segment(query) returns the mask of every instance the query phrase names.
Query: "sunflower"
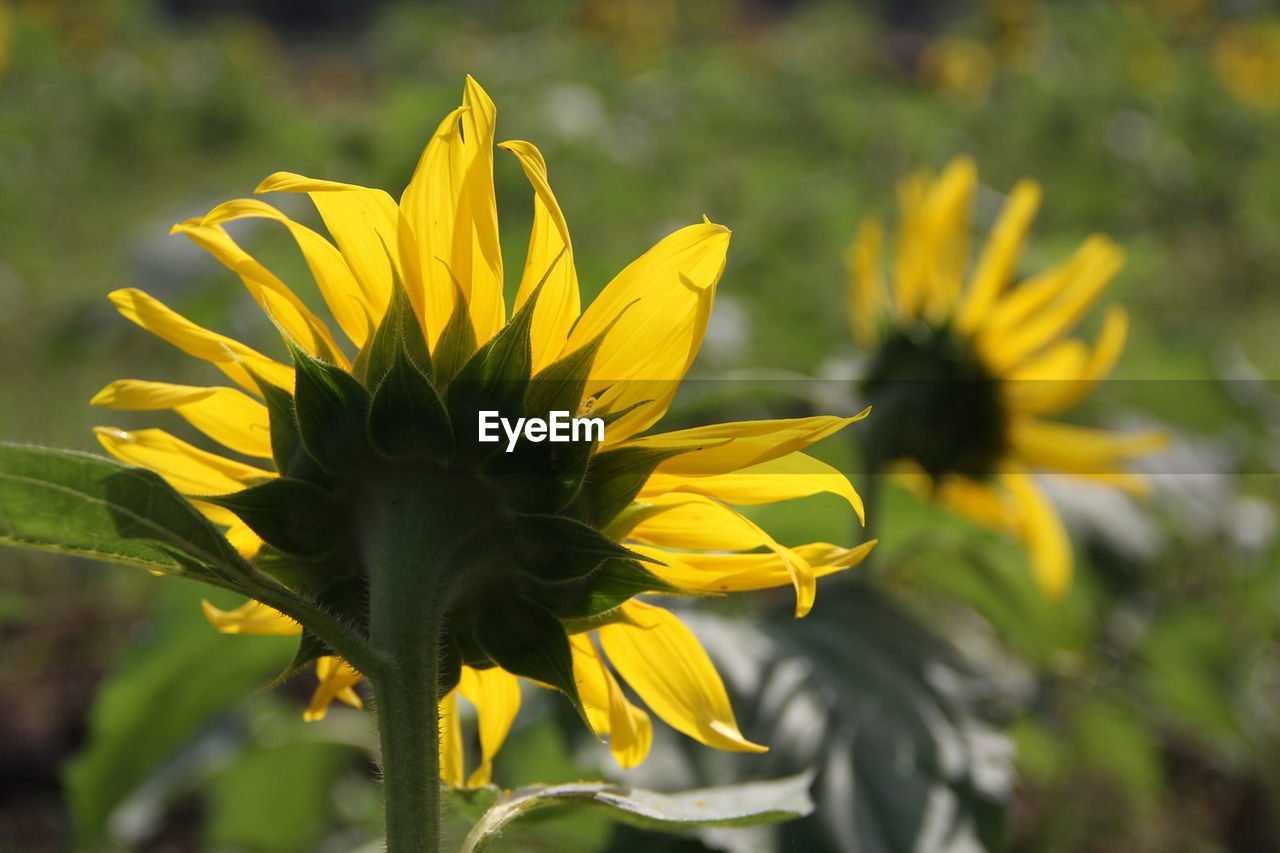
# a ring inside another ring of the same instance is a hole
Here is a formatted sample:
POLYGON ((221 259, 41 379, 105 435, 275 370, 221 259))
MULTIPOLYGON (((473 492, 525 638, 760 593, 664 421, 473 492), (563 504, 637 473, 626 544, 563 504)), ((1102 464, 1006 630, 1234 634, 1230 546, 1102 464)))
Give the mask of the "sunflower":
MULTIPOLYGON (((469 77, 461 106, 441 121, 398 203, 385 191, 280 172, 265 179, 256 192, 308 194, 328 237, 257 199, 238 199, 173 227, 234 271, 280 332, 294 363, 285 363, 191 322, 138 289, 117 290, 110 299, 127 319, 222 371, 236 386, 196 387, 130 379, 112 382, 92 402, 123 410, 172 410, 232 454, 204 450, 159 429, 96 428, 103 447, 120 460, 155 470, 196 505, 254 565, 369 632, 372 561, 365 540, 371 504, 430 507, 395 532, 412 537, 419 522, 434 531, 415 545, 429 551, 441 537, 455 544, 435 593, 445 604, 440 695, 442 778, 455 785, 482 784, 521 704, 520 677, 565 691, 624 768, 642 762, 651 746, 651 718, 632 695, 674 728, 707 745, 724 750, 762 751, 739 731, 720 677, 699 642, 675 615, 636 594, 710 595, 791 585, 799 617, 813 605, 816 577, 855 565, 874 543, 848 549, 821 542, 787 548, 734 508, 826 492, 842 497, 861 518, 862 503, 844 475, 802 451, 861 417, 822 417, 730 423, 646 435, 666 410, 700 346, 731 237, 728 229, 705 220, 673 232, 622 270, 583 311, 568 228, 537 147, 519 140, 497 145, 515 157, 532 188, 533 226, 511 313, 506 308, 494 184, 494 104, 469 77), (287 229, 304 257, 337 331, 229 235, 226 224, 241 219, 269 220, 287 229), (552 444, 525 435, 513 448, 479 442, 476 415, 487 410, 530 417, 561 409, 605 422, 603 439, 552 444), (476 707, 481 755, 466 774, 457 706, 459 695, 476 707)), ((303 635, 296 663, 314 663, 319 683, 305 716, 319 719, 334 699, 359 707, 361 674, 286 616, 253 599, 233 610, 205 604, 206 618, 226 633, 303 635)))
POLYGON ((856 340, 872 354, 863 387, 877 414, 866 437, 870 470, 893 469, 907 487, 983 524, 1014 534, 1026 547, 1037 583, 1047 595, 1060 595, 1069 584, 1074 559, 1062 522, 1032 472, 1058 472, 1137 494, 1145 492, 1144 480, 1124 468, 1126 461, 1160 447, 1165 438, 1159 433, 1123 434, 1048 420, 1081 400, 1110 372, 1122 351, 1127 329, 1127 314, 1118 305, 1106 309, 1096 341, 1090 346, 1072 333, 1123 264, 1123 251, 1105 236, 1090 236, 1064 263, 1014 284, 1021 251, 1041 198, 1040 186, 1027 178, 1014 185, 977 260, 970 264, 970 216, 978 175, 971 159, 955 158, 936 179, 924 172, 912 175, 898 189, 901 217, 888 284, 881 266, 884 227, 874 218, 863 222, 845 259, 850 274, 849 317, 856 340))

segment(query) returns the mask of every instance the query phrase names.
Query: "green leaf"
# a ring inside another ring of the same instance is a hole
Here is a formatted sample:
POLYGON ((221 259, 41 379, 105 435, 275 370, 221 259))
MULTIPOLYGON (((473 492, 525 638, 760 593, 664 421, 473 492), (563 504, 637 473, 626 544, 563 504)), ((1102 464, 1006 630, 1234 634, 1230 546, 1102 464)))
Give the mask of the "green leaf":
POLYGON ((673 794, 665 794, 638 788, 583 782, 559 785, 523 788, 500 797, 471 830, 460 849, 464 853, 479 853, 513 821, 538 810, 554 807, 572 807, 602 810, 615 820, 652 830, 678 832, 707 827, 744 827, 790 820, 810 814, 814 807, 808 793, 814 774, 806 772, 788 778, 728 786, 697 789, 673 794))
POLYGON ((78 452, 0 443, 0 543, 92 558, 164 572, 187 574, 233 589, 235 575, 251 571, 213 525, 156 473, 98 456, 78 452))
POLYGON ((166 582, 148 640, 135 647, 102 686, 89 717, 87 744, 66 770, 65 784, 78 849, 95 850, 105 848, 116 811, 150 779, 163 772, 170 777, 167 788, 178 787, 172 776, 181 772, 180 762, 187 746, 265 684, 288 656, 291 638, 234 636, 217 633, 200 614, 201 589, 193 584, 166 582))
POLYGON ((300 436, 307 453, 328 473, 339 474, 357 468, 367 460, 366 421, 369 400, 368 393, 355 377, 337 366, 319 360, 290 344, 296 370, 295 405, 300 436))

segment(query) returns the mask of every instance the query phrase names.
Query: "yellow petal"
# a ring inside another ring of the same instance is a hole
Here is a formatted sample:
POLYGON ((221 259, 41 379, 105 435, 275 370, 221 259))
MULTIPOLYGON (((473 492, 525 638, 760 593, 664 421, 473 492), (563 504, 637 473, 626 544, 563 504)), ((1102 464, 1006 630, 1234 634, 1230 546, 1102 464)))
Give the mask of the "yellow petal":
MULTIPOLYGON (((791 584, 791 575, 785 561, 776 553, 725 554, 717 553, 671 552, 650 546, 631 544, 630 548, 640 554, 651 557, 660 563, 647 567, 656 575, 680 588, 694 592, 721 593, 762 590, 791 584)), ((856 565, 862 561, 875 545, 876 539, 848 549, 825 543, 812 543, 791 549, 812 566, 815 577, 821 577, 856 565)))
POLYGON ((598 631, 603 650, 609 661, 652 711, 677 730, 709 746, 728 751, 765 752, 767 748, 747 740, 739 731, 724 685, 705 651, 690 631, 669 611, 633 599, 622 606, 634 625, 622 622, 601 627, 598 631))
POLYGON ((439 704, 440 776, 443 783, 455 788, 464 788, 465 774, 461 724, 458 718, 457 707, 457 689, 449 693, 439 704))
POLYGON ((212 363, 245 389, 257 393, 257 386, 246 368, 250 369, 265 380, 292 393, 294 379, 293 368, 279 363, 236 341, 203 328, 182 317, 140 290, 127 288, 112 292, 109 297, 122 315, 190 355, 212 363))
POLYGON ((870 349, 879 344, 878 321, 888 300, 880 264, 880 256, 884 230, 879 220, 870 219, 860 224, 853 243, 846 254, 845 261, 849 277, 849 292, 847 304, 850 324, 856 339, 862 347, 870 349))
POLYGON ((376 321, 384 314, 390 298, 392 282, 392 264, 399 259, 398 230, 399 211, 395 200, 383 190, 330 181, 318 180, 287 172, 276 172, 255 188, 255 192, 308 192, 328 231, 359 283, 370 311, 376 321))
POLYGON ((1072 259, 1057 270, 1022 285, 1002 301, 978 330, 980 348, 989 365, 999 373, 1006 371, 1068 332, 1080 319, 1123 265, 1123 252, 1106 238, 1094 237, 1085 243, 1072 259))
POLYGON ((662 417, 700 347, 718 281, 725 262, 731 232, 722 226, 706 222, 673 232, 619 273, 584 312, 570 334, 563 355, 582 347, 609 329, 596 355, 586 390, 586 398, 598 396, 597 411, 619 411, 639 403, 644 403, 608 427, 605 442, 616 443, 648 428, 662 417))
POLYGON ((318 682, 308 707, 304 713, 304 720, 309 722, 321 720, 326 716, 328 708, 334 699, 338 699, 358 708, 363 706, 361 700, 352 688, 364 677, 339 657, 333 656, 323 656, 316 660, 316 671, 318 682))
POLYGON ((1035 181, 1024 179, 1016 184, 1010 193, 975 268, 969 290, 965 295, 957 313, 956 324, 959 331, 966 334, 972 332, 980 319, 1012 279, 1030 226, 1037 212, 1041 198, 1041 188, 1035 181))
POLYGON ((827 416, 723 423, 657 434, 627 441, 623 446, 659 449, 690 447, 692 442, 706 442, 704 446, 667 459, 657 467, 656 472, 669 475, 702 476, 729 473, 785 456, 823 439, 868 415, 867 409, 850 418, 827 416))
POLYGON ((893 282, 893 297, 898 319, 905 326, 918 319, 925 304, 926 277, 931 260, 925 213, 925 201, 929 184, 928 172, 921 170, 911 175, 899 184, 898 193, 900 216, 894 253, 893 282))
POLYGON ((239 607, 229 610, 221 610, 206 600, 202 600, 202 608, 206 618, 219 632, 231 634, 276 635, 290 636, 300 634, 302 629, 298 623, 274 609, 255 600, 251 600, 239 607))
POLYGON ((664 510, 645 518, 635 526, 629 535, 636 540, 661 547, 705 551, 748 551, 763 547, 777 554, 786 566, 796 594, 796 618, 803 617, 811 610, 816 594, 816 579, 813 569, 801 554, 778 543, 761 528, 730 507, 699 495, 672 494, 651 499, 644 503, 664 510))
POLYGON ((201 450, 159 429, 128 431, 113 427, 96 427, 94 431, 103 447, 114 457, 126 463, 148 468, 158 473, 180 492, 193 495, 218 495, 238 491, 256 482, 278 476, 273 472, 264 470, 201 450))
POLYGON ((192 505, 213 523, 226 528, 223 535, 239 554, 246 559, 253 559, 265 544, 262 539, 237 516, 229 510, 204 501, 189 498, 192 505))
POLYGON ((1066 359, 1052 367, 1040 359, 1022 363, 1003 383, 1002 394, 1011 411, 1028 414, 1050 414, 1063 411, 1078 402, 1111 372, 1122 351, 1127 332, 1127 313, 1119 306, 1112 306, 1107 311, 1099 337, 1090 351, 1076 339, 1069 339, 1047 350, 1046 354, 1069 348, 1072 354, 1070 358, 1074 363, 1068 364, 1066 359))
POLYGON ((481 764, 471 775, 467 783, 469 787, 477 787, 489 784, 491 777, 493 760, 503 743, 520 708, 521 696, 517 677, 499 668, 479 669, 463 666, 457 690, 476 707, 479 724, 479 735, 482 754, 481 764))
POLYGON ((429 143, 400 202, 416 242, 425 293, 414 303, 423 313, 429 341, 433 345, 451 315, 455 279, 465 294, 478 345, 487 341, 505 322, 502 282, 502 270, 493 179, 493 136, 496 111, 490 98, 471 77, 467 78, 462 106, 447 117, 429 143))
MULTIPOLYGON (((288 297, 292 307, 310 318, 309 324, 324 327, 284 285, 260 264, 234 245, 220 223, 242 219, 265 219, 283 224, 296 242, 326 304, 342 329, 357 347, 362 346, 370 328, 380 319, 373 311, 341 252, 318 233, 286 216, 271 205, 256 199, 237 199, 219 205, 202 218, 175 226, 174 230, 187 234, 194 241, 203 245, 209 234, 217 234, 238 253, 233 264, 225 259, 226 264, 239 274, 253 292, 252 279, 273 281, 276 286, 270 288, 288 297)), ((325 328, 324 335, 331 353, 340 353, 339 347, 325 328)), ((296 340, 305 340, 290 329, 296 340)), ((222 256, 210 249, 221 260, 222 256)))
POLYGON ((963 476, 949 476, 937 483, 915 463, 901 462, 894 465, 895 480, 923 501, 931 500, 982 525, 1007 532, 1014 531, 1019 523, 1019 512, 1005 491, 994 487, 992 483, 963 476))
POLYGON ((1137 457, 1160 450, 1167 444, 1168 436, 1160 431, 1124 433, 1029 418, 1017 418, 1010 423, 1009 441, 1018 459, 1031 467, 1085 475, 1105 475, 1123 472, 1125 463, 1137 457))
POLYGON ((970 225, 969 219, 973 196, 977 181, 977 171, 974 162, 969 157, 956 157, 948 165, 929 191, 926 202, 925 221, 922 226, 927 234, 929 256, 933 259, 924 272, 923 310, 932 321, 941 322, 952 313, 959 298, 961 281, 968 258, 970 225))
POLYGON ((575 681, 589 722, 594 732, 601 737, 608 737, 611 752, 622 769, 629 769, 642 763, 649 753, 652 742, 652 725, 648 714, 631 703, 626 697, 617 681, 587 635, 579 634, 569 637, 572 649, 575 681))
POLYGON ((674 492, 702 494, 731 504, 756 505, 826 493, 836 494, 846 500, 858 515, 860 521, 865 522, 863 503, 846 476, 833 467, 804 453, 794 452, 781 457, 751 465, 726 474, 703 476, 672 475, 656 471, 646 482, 638 495, 639 500, 674 492))
POLYGON ((269 416, 265 406, 237 390, 224 387, 197 387, 139 380, 117 380, 104 388, 91 400, 91 404, 120 410, 141 411, 172 409, 203 433, 234 451, 252 456, 271 458, 269 416))
POLYGON ((534 214, 524 270, 516 297, 515 310, 519 310, 542 281, 542 288, 533 318, 531 332, 532 369, 535 373, 555 360, 563 349, 569 333, 580 312, 579 288, 567 224, 549 184, 545 161, 535 145, 522 141, 509 141, 498 145, 517 156, 527 178, 534 190, 534 214))
POLYGON ((1061 598, 1070 584, 1073 559, 1071 545, 1060 517, 1028 473, 1015 468, 1001 474, 1000 478, 1015 498, 1021 509, 1020 534, 1026 545, 1034 577, 1041 591, 1048 597, 1054 599, 1061 598))

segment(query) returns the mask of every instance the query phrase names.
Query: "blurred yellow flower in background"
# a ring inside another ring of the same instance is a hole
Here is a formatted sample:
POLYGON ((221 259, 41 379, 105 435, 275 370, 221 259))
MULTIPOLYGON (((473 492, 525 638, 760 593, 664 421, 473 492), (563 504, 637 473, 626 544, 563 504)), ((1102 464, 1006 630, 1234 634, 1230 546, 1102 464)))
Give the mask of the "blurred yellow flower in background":
POLYGON ((1258 111, 1271 111, 1280 105, 1280 21, 1265 21, 1257 23, 1238 23, 1226 27, 1216 39, 1213 48, 1214 67, 1220 82, 1236 101, 1245 106, 1258 111))
MULTIPOLYGON (((444 629, 453 666, 441 704, 443 777, 454 785, 487 783, 495 756, 520 708, 519 675, 545 684, 549 679, 521 669, 523 645, 540 639, 537 630, 511 638, 512 617, 531 619, 564 656, 562 691, 578 696, 586 718, 624 768, 643 761, 652 742, 649 714, 626 698, 616 675, 672 727, 705 744, 724 750, 764 751, 739 731, 724 686, 704 649, 673 613, 632 597, 642 592, 713 594, 791 585, 798 617, 811 609, 818 577, 859 563, 873 543, 848 549, 822 543, 787 548, 734 508, 824 493, 839 495, 861 516, 861 501, 843 474, 802 451, 861 417, 817 417, 722 424, 641 436, 661 419, 701 345, 730 238, 728 229, 707 221, 679 229, 629 265, 583 311, 569 232, 537 147, 519 140, 498 145, 515 156, 532 188, 533 224, 513 312, 506 309, 493 177, 495 106, 469 77, 462 105, 441 121, 399 203, 382 190, 276 172, 257 192, 307 193, 330 234, 326 237, 259 200, 237 199, 173 227, 234 271, 294 349, 295 365, 312 364, 332 394, 372 398, 347 444, 335 445, 343 424, 315 438, 332 457, 319 456, 303 430, 301 447, 280 425, 302 423, 305 372, 191 322, 138 289, 117 290, 110 298, 124 316, 180 349, 217 367, 243 390, 123 379, 108 386, 92 402, 123 410, 173 410, 226 449, 258 461, 252 464, 200 449, 158 429, 97 428, 98 440, 116 458, 157 471, 217 523, 246 558, 277 559, 307 549, 295 563, 307 592, 319 598, 342 584, 354 585, 335 602, 363 619, 368 573, 359 544, 360 501, 342 497, 399 477, 461 506, 463 531, 485 555, 477 568, 449 581, 462 587, 444 629), (554 393, 569 409, 610 417, 603 441, 584 445, 530 444, 509 455, 477 443, 475 418, 458 415, 491 373, 494 392, 528 388, 511 404, 535 415, 534 392, 554 393), (286 284, 236 243, 224 225, 243 218, 279 223, 297 243, 340 333, 335 334, 286 284), (328 525, 293 522, 278 541, 249 498, 284 480, 307 501, 349 500, 328 525), (378 402, 393 380, 413 389, 419 412, 449 411, 438 443, 427 421, 378 421, 378 402), (481 756, 470 776, 465 774, 457 695, 477 706, 481 756), (376 372, 389 323, 422 366, 376 372), (556 552, 567 536, 596 556, 576 574, 556 552), (529 566, 540 547, 553 557, 529 566)), ((300 626, 257 601, 228 611, 206 604, 207 618, 223 632, 298 635, 300 626)), ((334 698, 358 706, 358 673, 335 655, 316 653, 317 687, 306 717, 319 719, 334 698)))
POLYGON ((976 40, 959 37, 941 37, 931 42, 925 49, 921 57, 919 72, 923 81, 932 88, 942 92, 979 102, 985 101, 989 95, 995 76, 995 61, 986 45, 976 40))
POLYGON ((1061 595, 1073 571, 1070 544, 1060 518, 1036 482, 1032 471, 1045 470, 1081 477, 1132 493, 1143 493, 1144 481, 1122 468, 1132 458, 1162 446, 1162 433, 1122 434, 1046 420, 1079 402, 1110 372, 1122 350, 1127 330, 1126 312, 1118 306, 1107 309, 1097 340, 1091 347, 1071 333, 1123 264, 1123 252, 1105 236, 1093 235, 1064 263, 1014 284, 1023 245, 1042 196, 1038 183, 1024 179, 1013 188, 984 246, 970 266, 970 219, 978 173, 972 160, 958 157, 936 178, 919 171, 901 184, 899 192, 901 215, 888 279, 880 266, 884 229, 874 218, 863 222, 847 255, 850 319, 857 341, 873 354, 865 387, 874 412, 868 437, 870 471, 890 466, 918 495, 933 498, 978 522, 1014 534, 1027 548, 1036 580, 1046 595, 1061 595))

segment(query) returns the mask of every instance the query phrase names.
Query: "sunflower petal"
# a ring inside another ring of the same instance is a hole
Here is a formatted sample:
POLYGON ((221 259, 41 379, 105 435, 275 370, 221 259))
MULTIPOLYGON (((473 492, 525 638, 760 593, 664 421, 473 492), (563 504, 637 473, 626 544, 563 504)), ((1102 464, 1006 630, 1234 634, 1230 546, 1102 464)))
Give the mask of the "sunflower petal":
POLYGON ((517 677, 497 667, 479 670, 463 666, 457 690, 476 707, 479 723, 479 735, 482 754, 482 762, 469 778, 467 783, 469 787, 477 787, 489 784, 491 777, 493 760, 503 743, 520 708, 521 696, 517 677))
POLYGON ((255 600, 251 600, 240 606, 231 610, 221 610, 206 600, 202 600, 202 609, 207 620, 220 632, 231 634, 276 635, 290 636, 300 634, 302 629, 298 623, 274 609, 255 600))
POLYGON ((652 724, 648 714, 628 700, 607 665, 599 655, 588 636, 581 634, 569 637, 573 651, 575 677, 589 724, 598 736, 608 737, 610 750, 618 764, 625 770, 637 766, 648 756, 652 742, 652 724))
POLYGON ((363 677, 361 674, 340 658, 333 656, 323 656, 316 660, 316 671, 318 682, 304 715, 304 721, 318 721, 326 716, 328 708, 335 698, 358 708, 363 706, 358 694, 352 689, 363 677))
POLYGON ((272 384, 290 391, 293 387, 293 368, 279 363, 236 341, 198 326, 140 290, 128 288, 112 292, 108 297, 123 316, 190 355, 212 363, 238 384, 256 394, 259 388, 251 375, 250 370, 272 384))
POLYGON ((1084 475, 1107 475, 1122 472, 1124 464, 1134 458, 1160 450, 1167 444, 1168 435, 1159 431, 1148 431, 1137 433, 1124 433, 1029 418, 1018 418, 1011 422, 1010 443, 1018 458, 1031 467, 1084 475))
POLYGON ((850 325, 859 344, 866 348, 873 348, 879 344, 877 320, 883 313, 888 300, 880 264, 880 256, 884 233, 884 228, 878 220, 870 219, 861 223, 854 240, 844 258, 849 277, 849 291, 847 304, 850 325))
POLYGON ((959 307, 956 319, 957 330, 967 334, 973 331, 981 318, 1012 279, 1030 226, 1037 212, 1042 195, 1039 183, 1024 178, 1014 186, 977 262, 970 286, 959 307))
POLYGON ((545 160, 533 144, 522 141, 507 141, 498 146, 516 155, 535 193, 533 221, 523 274, 516 297, 515 310, 519 310, 541 282, 543 282, 531 329, 532 372, 536 373, 554 361, 563 350, 569 333, 580 312, 579 288, 567 223, 548 182, 545 160))
POLYGON ((180 493, 195 495, 217 495, 238 491, 256 482, 276 477, 275 473, 209 453, 180 440, 159 428, 128 431, 113 427, 96 427, 94 431, 103 447, 114 457, 126 463, 148 468, 160 474, 180 493))
POLYGON ((1073 559, 1071 544, 1059 515, 1034 481, 1031 475, 1020 469, 1012 469, 1001 474, 1000 479, 1011 492, 1021 509, 1020 534, 1026 545, 1036 583, 1047 598, 1058 599, 1064 595, 1071 579, 1073 559))
MULTIPOLYGON (((724 554, 720 553, 671 552, 650 546, 632 544, 631 549, 656 561, 649 570, 664 580, 678 587, 692 592, 723 593, 761 590, 791 584, 791 574, 785 561, 776 553, 724 554)), ((861 562, 876 544, 876 539, 848 549, 824 543, 812 543, 791 549, 813 568, 815 577, 821 577, 854 566, 861 562)))
POLYGON ((440 770, 441 781, 454 788, 464 788, 465 773, 461 723, 458 718, 457 705, 457 689, 451 692, 439 703, 438 712, 439 716, 440 770))
POLYGON ((668 493, 681 492, 701 494, 730 504, 755 505, 809 496, 820 493, 835 494, 846 500, 858 515, 860 521, 865 523, 863 503, 846 476, 830 465, 804 453, 794 452, 781 457, 751 465, 726 474, 703 476, 672 475, 659 471, 650 476, 637 496, 639 500, 668 493))
POLYGON ((112 382, 92 398, 91 404, 120 410, 141 411, 172 409, 206 435, 234 451, 252 456, 271 458, 271 450, 268 413, 265 406, 237 390, 225 387, 201 387, 129 379, 112 382))
POLYGON ((665 412, 701 344, 730 239, 729 229, 704 221, 671 234, 621 271, 584 312, 568 337, 563 355, 581 348, 607 330, 597 352, 585 393, 588 399, 599 395, 596 410, 618 412, 637 406, 606 429, 606 442, 617 443, 653 425, 665 412))
POLYGON ((632 623, 622 622, 603 626, 598 632, 605 655, 624 680, 635 690, 652 711, 674 728, 709 746, 728 751, 765 752, 767 748, 747 740, 739 731, 724 685, 705 651, 691 632, 671 612, 633 599, 622 606, 632 623))

